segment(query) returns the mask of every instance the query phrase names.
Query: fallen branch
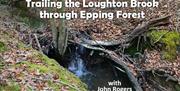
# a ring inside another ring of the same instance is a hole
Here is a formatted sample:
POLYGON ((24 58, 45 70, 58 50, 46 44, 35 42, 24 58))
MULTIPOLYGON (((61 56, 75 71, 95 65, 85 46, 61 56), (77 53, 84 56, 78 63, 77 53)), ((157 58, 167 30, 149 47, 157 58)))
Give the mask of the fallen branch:
POLYGON ((180 85, 180 79, 176 78, 172 76, 167 72, 165 71, 167 70, 161 69, 147 69, 145 70, 138 70, 141 71, 145 71, 149 73, 155 74, 156 76, 165 78, 167 82, 170 81, 177 83, 180 85))
POLYGON ((166 22, 170 20, 168 19, 172 16, 171 15, 167 15, 169 16, 166 16, 155 19, 149 20, 151 21, 144 22, 136 27, 129 35, 129 38, 124 42, 126 43, 131 41, 138 36, 150 30, 148 29, 151 27, 152 27, 156 26, 161 25, 164 20, 166 22))
MULTIPOLYGON (((85 38, 81 36, 80 40, 85 43, 91 45, 95 46, 100 45, 104 46, 108 46, 123 45, 121 46, 125 45, 126 46, 125 44, 131 41, 138 36, 139 36, 144 33, 150 30, 148 29, 151 27, 159 26, 167 24, 169 24, 169 18, 172 16, 170 15, 167 16, 161 17, 156 19, 152 19, 152 20, 146 22, 142 22, 142 24, 140 24, 133 30, 132 31, 132 32, 121 37, 120 39, 108 41, 104 41, 90 40, 85 38)), ((77 34, 79 34, 78 32, 77 34)))
MULTIPOLYGON (((122 46, 127 44, 137 37, 137 36, 141 36, 144 33, 148 31, 149 31, 150 26, 151 27, 156 26, 160 24, 162 24, 163 21, 167 21, 166 22, 169 20, 170 16, 167 16, 163 17, 155 19, 149 20, 151 21, 144 22, 136 27, 131 33, 127 34, 120 39, 116 41, 112 41, 108 42, 109 41, 102 41, 90 40, 83 38, 85 37, 80 36, 80 42, 78 39, 78 42, 74 41, 69 41, 77 44, 78 44, 86 48, 94 50, 101 51, 107 54, 109 56, 105 56, 108 58, 120 65, 123 69, 127 75, 133 85, 134 89, 137 91, 143 91, 141 87, 136 78, 128 67, 126 63, 125 64, 124 59, 122 55, 118 55, 113 51, 105 49, 100 47, 96 47, 96 45, 100 46, 104 45, 103 46, 121 45, 122 46)), ((79 33, 76 34, 80 35, 79 33)))
POLYGON ((153 44, 155 44, 161 40, 165 35, 169 33, 169 31, 167 31, 167 32, 161 35, 153 44))
MULTIPOLYGON (((63 81, 59 80, 53 80, 53 82, 56 82, 67 86, 77 91, 80 91, 77 87, 63 81)), ((48 80, 39 78, 35 78, 33 79, 44 81, 50 81, 48 80)))
POLYGON ((155 84, 153 85, 157 87, 156 88, 160 91, 169 91, 167 89, 159 84, 155 81, 150 79, 147 79, 152 83, 150 84, 155 84))
POLYGON ((34 36, 39 49, 39 51, 43 53, 42 49, 37 36, 36 34, 33 34, 34 36))
POLYGON ((124 70, 130 80, 133 85, 134 89, 137 91, 143 91, 137 80, 126 64, 123 60, 123 58, 117 55, 115 52, 101 48, 92 46, 87 44, 80 43, 72 41, 69 41, 77 44, 78 44, 86 48, 94 50, 101 51, 107 54, 108 55, 107 58, 108 58, 120 65, 124 70))
POLYGON ((57 82, 64 85, 69 86, 71 88, 72 88, 77 91, 80 91, 78 88, 67 83, 62 81, 55 81, 57 82))

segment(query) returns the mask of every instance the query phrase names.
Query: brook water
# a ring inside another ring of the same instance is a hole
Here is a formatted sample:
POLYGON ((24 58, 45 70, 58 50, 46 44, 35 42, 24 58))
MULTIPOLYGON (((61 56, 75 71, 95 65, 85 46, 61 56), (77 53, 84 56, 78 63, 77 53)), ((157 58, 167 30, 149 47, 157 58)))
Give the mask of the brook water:
POLYGON ((77 47, 70 49, 72 50, 68 57, 67 58, 68 62, 65 67, 77 76, 84 82, 87 84, 90 91, 97 91, 98 89, 98 87, 109 87, 109 86, 108 82, 119 81, 123 84, 119 87, 128 87, 126 88, 132 87, 130 82, 127 77, 125 73, 122 73, 114 67, 118 65, 109 60, 101 57, 96 54, 95 54, 90 57, 89 56, 89 51, 83 47, 81 46, 75 46, 77 47))

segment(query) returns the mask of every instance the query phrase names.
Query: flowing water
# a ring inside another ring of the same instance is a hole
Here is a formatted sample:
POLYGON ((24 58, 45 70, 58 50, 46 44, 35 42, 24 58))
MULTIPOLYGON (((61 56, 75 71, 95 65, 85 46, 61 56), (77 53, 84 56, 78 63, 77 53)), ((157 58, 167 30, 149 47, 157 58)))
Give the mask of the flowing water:
POLYGON ((81 59, 79 54, 77 53, 75 53, 75 55, 68 66, 68 69, 76 75, 76 76, 81 77, 87 75, 89 72, 87 70, 83 60, 81 59))
MULTIPOLYGON (((98 87, 107 87, 109 86, 108 82, 119 81, 123 82, 122 83, 121 87, 131 87, 131 85, 125 74, 118 72, 114 72, 115 70, 118 71, 112 67, 114 64, 104 59, 100 59, 104 61, 103 62, 96 64, 94 64, 89 67, 88 67, 86 62, 87 60, 83 58, 85 53, 86 53, 86 49, 84 47, 80 46, 79 46, 75 48, 75 51, 70 54, 70 59, 69 57, 70 63, 68 65, 68 70, 69 70, 77 76, 83 81, 87 84, 90 91, 97 91, 98 87)), ((97 59, 95 57, 91 59, 95 59, 93 60, 97 59)))

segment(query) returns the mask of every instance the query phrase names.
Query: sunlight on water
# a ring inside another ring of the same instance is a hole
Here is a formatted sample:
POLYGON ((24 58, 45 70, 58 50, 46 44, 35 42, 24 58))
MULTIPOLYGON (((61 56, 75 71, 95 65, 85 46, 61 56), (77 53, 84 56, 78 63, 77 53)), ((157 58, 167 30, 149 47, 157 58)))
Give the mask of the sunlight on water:
POLYGON ((86 68, 86 66, 84 62, 85 61, 81 59, 80 54, 83 54, 85 50, 84 47, 81 46, 76 48, 76 53, 75 51, 74 55, 71 60, 70 64, 68 65, 68 69, 76 75, 76 76, 81 77, 87 75, 89 73, 86 68))
MULTIPOLYGON (((87 63, 87 60, 84 55, 84 53, 85 55, 87 51, 84 47, 80 46, 77 46, 75 49, 75 51, 73 51, 69 58, 70 62, 68 65, 68 70, 69 70, 77 76, 84 82, 88 85, 88 89, 91 90, 97 90, 98 87, 109 86, 108 83, 109 82, 116 80, 118 80, 122 81, 124 86, 129 86, 129 83, 127 83, 128 81, 124 75, 123 77, 123 74, 116 73, 118 74, 118 78, 117 75, 116 77, 113 71, 112 65, 109 64, 109 62, 107 62, 103 59, 100 59, 105 61, 99 64, 97 64, 91 65, 91 66, 87 68, 86 61, 87 63)), ((97 58, 93 58, 94 61, 97 58)))
MULTIPOLYGON (((83 61, 79 56, 75 56, 74 60, 73 58, 68 67, 68 69, 72 72, 76 75, 76 76, 81 77, 88 74, 88 70, 87 72, 86 67, 83 61)), ((78 54, 77 53, 77 55, 78 55, 78 54)))

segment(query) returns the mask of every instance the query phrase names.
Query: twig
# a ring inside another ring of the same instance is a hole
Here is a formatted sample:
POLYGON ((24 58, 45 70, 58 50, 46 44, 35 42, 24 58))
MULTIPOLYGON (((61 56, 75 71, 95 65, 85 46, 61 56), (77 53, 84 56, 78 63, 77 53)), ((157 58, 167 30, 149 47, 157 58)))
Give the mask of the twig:
POLYGON ((37 44, 39 48, 39 51, 43 53, 42 49, 37 36, 36 34, 33 34, 35 38, 37 44))
POLYGON ((106 41, 88 40, 90 39, 81 38, 81 40, 87 44, 95 46, 100 46, 98 45, 105 46, 112 46, 119 45, 123 45, 128 43, 138 36, 148 31, 149 31, 149 29, 150 27, 159 26, 163 25, 165 21, 165 24, 168 24, 169 23, 169 19, 171 16, 172 15, 168 15, 166 16, 154 19, 144 22, 141 23, 143 24, 140 24, 130 33, 123 36, 119 39, 118 40, 106 41))
POLYGON ((29 36, 29 42, 28 46, 32 46, 32 33, 30 33, 29 36))
POLYGON ((55 81, 57 82, 68 86, 76 90, 76 91, 80 91, 78 88, 71 85, 62 81, 55 81))
POLYGON ((150 81, 155 85, 153 86, 157 86, 157 89, 161 91, 169 91, 167 89, 157 83, 157 82, 150 79, 148 80, 150 81))
POLYGON ((101 48, 92 46, 87 44, 80 43, 72 41, 69 41, 77 44, 78 44, 85 47, 89 49, 100 51, 101 51, 105 53, 109 55, 105 57, 107 57, 108 58, 120 65, 124 70, 130 80, 133 85, 134 89, 137 91, 143 91, 137 80, 131 71, 123 60, 123 58, 118 55, 113 51, 101 48))
POLYGON ((154 43, 154 44, 160 41, 162 38, 163 37, 168 33, 170 32, 168 30, 167 32, 161 35, 154 43))
MULTIPOLYGON (((76 90, 77 91, 81 91, 76 87, 71 85, 65 82, 61 81, 57 80, 59 81, 56 80, 52 80, 61 84, 62 84, 66 85, 76 90)), ((33 78, 35 79, 44 81, 48 81, 49 80, 38 78, 33 78)))
POLYGON ((138 52, 139 50, 139 48, 141 37, 140 35, 138 38, 137 49, 138 52))

